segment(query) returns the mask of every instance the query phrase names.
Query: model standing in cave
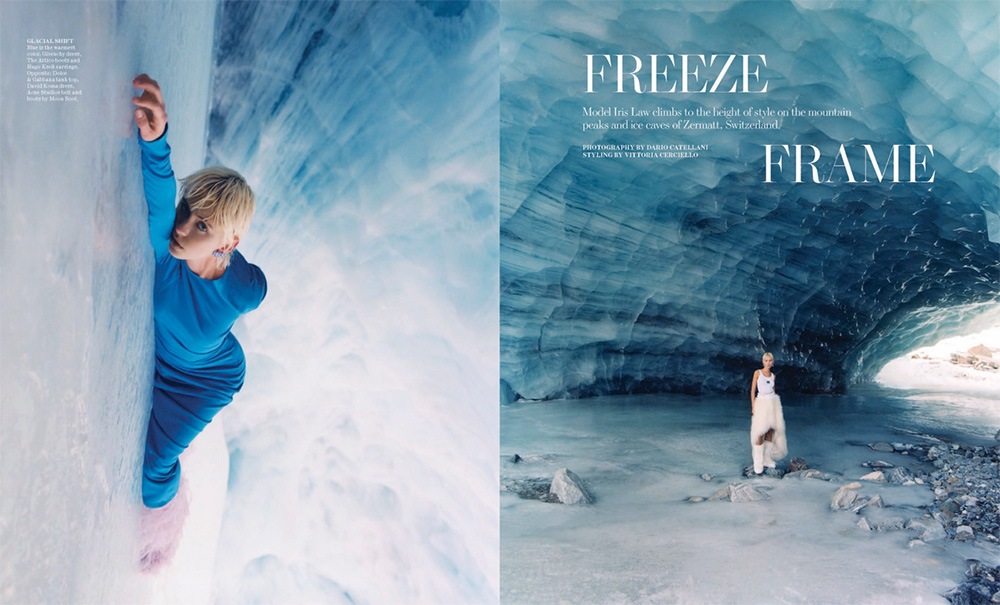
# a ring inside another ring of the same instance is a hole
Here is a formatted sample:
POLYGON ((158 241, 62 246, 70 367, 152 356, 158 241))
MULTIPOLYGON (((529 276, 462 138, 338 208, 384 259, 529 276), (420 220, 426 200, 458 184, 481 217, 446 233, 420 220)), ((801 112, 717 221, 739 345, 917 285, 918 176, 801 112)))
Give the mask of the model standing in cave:
POLYGON ((181 181, 180 201, 175 206, 177 187, 170 161, 170 148, 166 142, 167 116, 159 84, 143 74, 132 81, 144 93, 135 99, 134 119, 138 129, 145 197, 148 205, 150 238, 155 258, 154 292, 155 372, 151 412, 147 432, 142 478, 142 499, 145 507, 141 521, 140 559, 143 570, 152 571, 170 560, 177 546, 188 506, 178 457, 242 387, 245 374, 244 351, 230 330, 241 315, 258 307, 267 292, 263 272, 234 249, 251 224, 256 198, 244 178, 233 170, 219 167, 204 168, 181 181))
POLYGON ((762 358, 763 367, 755 371, 751 384, 750 393, 752 418, 751 429, 751 439, 754 474, 761 474, 765 468, 776 468, 774 460, 782 458, 787 454, 787 444, 785 436, 785 426, 780 399, 775 390, 775 376, 772 370, 774 358, 770 352, 765 352, 762 358))

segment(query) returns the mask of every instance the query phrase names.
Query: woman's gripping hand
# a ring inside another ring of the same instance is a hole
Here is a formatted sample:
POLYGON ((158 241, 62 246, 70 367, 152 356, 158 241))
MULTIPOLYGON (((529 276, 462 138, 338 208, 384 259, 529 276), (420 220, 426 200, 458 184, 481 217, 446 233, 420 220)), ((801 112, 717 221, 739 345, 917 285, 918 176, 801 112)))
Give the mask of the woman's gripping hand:
POLYGON ((161 137, 166 129, 167 119, 163 98, 158 83, 145 74, 141 74, 132 81, 133 86, 140 88, 145 92, 139 97, 133 97, 133 103, 137 108, 134 113, 134 118, 142 139, 148 142, 153 141, 161 137))

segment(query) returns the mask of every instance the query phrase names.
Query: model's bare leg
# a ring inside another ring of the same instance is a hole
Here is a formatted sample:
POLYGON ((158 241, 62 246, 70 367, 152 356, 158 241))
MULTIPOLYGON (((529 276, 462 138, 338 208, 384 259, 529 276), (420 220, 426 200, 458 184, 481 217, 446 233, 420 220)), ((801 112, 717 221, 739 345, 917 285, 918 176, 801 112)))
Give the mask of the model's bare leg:
POLYGON ((762 457, 763 466, 769 468, 776 468, 776 464, 771 456, 772 442, 775 430, 771 429, 763 437, 762 457))

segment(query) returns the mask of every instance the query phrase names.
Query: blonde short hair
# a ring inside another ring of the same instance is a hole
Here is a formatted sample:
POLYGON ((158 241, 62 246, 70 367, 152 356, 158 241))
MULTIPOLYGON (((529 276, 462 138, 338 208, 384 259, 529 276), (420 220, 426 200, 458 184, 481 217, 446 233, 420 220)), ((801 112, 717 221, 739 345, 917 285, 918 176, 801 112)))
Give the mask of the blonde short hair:
POLYGON ((769 352, 765 352, 762 357, 762 361, 766 360, 767 358, 771 358, 772 362, 774 360, 774 356, 769 352))
MULTIPOLYGON (((255 196, 245 179, 236 171, 223 167, 207 167, 192 174, 181 180, 181 198, 186 201, 191 212, 201 215, 216 228, 222 231, 227 241, 232 241, 243 236, 249 228, 255 209, 255 196)), ((232 253, 227 253, 220 261, 220 266, 227 266, 232 253)))

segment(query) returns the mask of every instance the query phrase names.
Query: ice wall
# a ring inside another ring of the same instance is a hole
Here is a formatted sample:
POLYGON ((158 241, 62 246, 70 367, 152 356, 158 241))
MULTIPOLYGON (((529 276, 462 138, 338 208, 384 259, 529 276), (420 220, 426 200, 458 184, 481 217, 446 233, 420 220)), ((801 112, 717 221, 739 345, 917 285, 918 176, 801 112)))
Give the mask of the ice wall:
POLYGON ((501 377, 505 399, 571 397, 615 393, 674 391, 693 393, 741 390, 764 350, 774 350, 784 389, 835 392, 851 382, 869 380, 890 358, 949 334, 982 330, 1000 320, 1000 216, 998 212, 998 32, 996 3, 790 2, 641 3, 512 3, 504 6, 501 43, 501 377), (768 94, 616 94, 611 84, 597 93, 585 94, 587 54, 766 54, 768 94), (763 144, 815 144, 830 159, 841 145, 933 144, 934 184, 794 184, 789 178, 764 186, 763 144), (585 106, 689 110, 840 110, 835 116, 785 118, 776 130, 582 131, 585 106), (704 144, 697 158, 611 160, 582 157, 584 144, 704 144))
POLYGON ((489 603, 499 595, 497 464, 498 152, 497 127, 498 9, 492 2, 226 3, 218 36, 208 159, 243 171, 258 195, 258 212, 241 248, 268 276, 269 292, 261 308, 249 315, 239 336, 248 356, 248 378, 241 397, 223 413, 231 455, 229 496, 217 563, 217 597, 220 602, 489 603))
POLYGON ((131 109, 132 77, 144 71, 171 85, 166 94, 171 120, 186 127, 171 129, 174 167, 181 175, 199 167, 204 157, 215 8, 212 3, 12 2, 0 2, 2 69, 2 136, 0 140, 0 366, 0 442, 3 464, 0 468, 0 599, 5 603, 141 603, 149 600, 149 583, 135 572, 135 532, 139 507, 139 476, 152 376, 152 262, 131 109), (26 101, 26 46, 28 38, 72 38, 81 54, 78 89, 83 92, 77 102, 26 101))

